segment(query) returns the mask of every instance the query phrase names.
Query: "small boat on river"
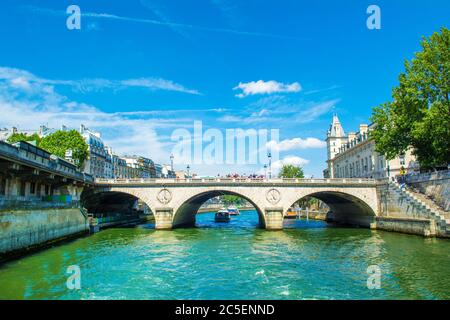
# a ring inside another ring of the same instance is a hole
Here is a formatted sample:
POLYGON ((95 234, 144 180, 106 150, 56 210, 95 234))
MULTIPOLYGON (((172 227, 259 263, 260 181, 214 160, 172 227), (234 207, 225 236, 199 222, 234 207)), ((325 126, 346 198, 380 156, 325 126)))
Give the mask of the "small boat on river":
POLYGON ((236 215, 240 215, 240 213, 239 209, 235 206, 229 206, 227 209, 230 215, 232 216, 236 215))
POLYGON ((290 207, 287 212, 285 218, 290 219, 296 219, 298 215, 297 210, 297 209, 290 207))
POLYGON ((229 222, 231 219, 229 211, 226 209, 224 208, 220 210, 215 214, 215 222, 229 222))

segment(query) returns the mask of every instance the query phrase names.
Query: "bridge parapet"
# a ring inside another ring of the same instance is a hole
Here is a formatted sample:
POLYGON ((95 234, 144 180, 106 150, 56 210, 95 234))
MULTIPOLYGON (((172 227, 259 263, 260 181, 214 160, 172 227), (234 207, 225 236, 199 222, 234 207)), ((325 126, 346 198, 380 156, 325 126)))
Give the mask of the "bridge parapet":
POLYGON ((374 179, 360 178, 327 179, 317 178, 319 179, 303 179, 281 178, 264 179, 236 178, 205 178, 183 179, 169 179, 147 178, 141 178, 139 179, 96 179, 95 184, 99 186, 112 185, 137 185, 141 186, 146 185, 214 185, 235 185, 239 184, 250 185, 254 184, 259 186, 270 185, 353 185, 365 185, 374 186, 383 181, 374 179))

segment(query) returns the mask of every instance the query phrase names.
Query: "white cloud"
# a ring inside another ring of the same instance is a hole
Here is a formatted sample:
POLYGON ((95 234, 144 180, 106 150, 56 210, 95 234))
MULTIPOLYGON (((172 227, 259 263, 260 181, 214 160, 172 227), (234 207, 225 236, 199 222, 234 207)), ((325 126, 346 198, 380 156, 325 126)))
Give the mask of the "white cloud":
POLYGON ((271 150, 275 150, 280 152, 282 151, 286 151, 302 149, 320 148, 324 148, 327 144, 323 141, 313 137, 309 137, 305 139, 300 138, 296 138, 283 140, 279 142, 272 140, 267 143, 267 148, 271 150))
POLYGON ((201 94, 196 90, 190 89, 183 86, 170 80, 149 77, 145 78, 118 80, 112 80, 99 78, 76 80, 57 80, 41 78, 34 75, 26 71, 13 68, 4 67, 0 67, 0 80, 8 80, 12 85, 19 86, 26 88, 31 82, 44 85, 65 86, 69 86, 73 88, 73 90, 80 92, 86 92, 97 91, 105 89, 112 89, 116 90, 129 88, 132 87, 138 87, 153 90, 158 90, 173 91, 197 95, 201 94))
POLYGON ((307 123, 312 121, 327 113, 334 108, 336 104, 340 101, 339 99, 335 99, 335 100, 326 101, 315 105, 314 106, 299 113, 296 118, 296 122, 301 123, 307 123))
POLYGON ((163 90, 174 91, 192 94, 199 95, 200 93, 196 90, 188 89, 183 86, 172 81, 163 79, 155 78, 142 78, 138 79, 134 79, 124 80, 120 82, 121 85, 131 87, 131 86, 147 88, 153 90, 163 90))
POLYGON ((242 90, 242 93, 237 94, 236 97, 242 98, 251 95, 264 94, 268 94, 286 92, 299 92, 301 89, 301 85, 297 82, 292 83, 288 84, 281 83, 273 80, 267 81, 260 80, 256 81, 245 83, 240 82, 238 86, 234 87, 233 90, 242 90))
POLYGON ((283 166, 284 165, 291 165, 304 167, 303 166, 309 163, 309 160, 296 156, 289 155, 282 159, 276 161, 272 163, 272 170, 274 175, 276 175, 283 166))
POLYGON ((239 112, 234 111, 233 114, 225 114, 216 120, 223 122, 250 124, 256 124, 260 123, 269 124, 282 124, 287 121, 291 124, 295 123, 300 124, 310 123, 324 115, 329 113, 340 100, 338 99, 330 100, 321 102, 307 101, 297 101, 293 102, 280 96, 272 96, 263 98, 251 104, 245 109, 239 112))
MULTIPOLYGON (((192 125, 192 119, 179 117, 173 118, 174 110, 155 111, 106 113, 92 105, 71 100, 67 97, 57 93, 51 81, 47 81, 23 70, 8 68, 0 68, 0 127, 16 127, 20 130, 37 130, 40 125, 45 125, 51 128, 59 128, 63 125, 77 129, 81 123, 94 130, 101 132, 103 140, 119 154, 138 154, 149 157, 158 162, 168 162, 171 142, 167 137, 157 135, 157 129, 169 129, 192 125)), ((217 108, 215 109, 206 109, 207 112, 222 112, 224 109, 217 108)), ((177 115, 183 111, 176 110, 177 115)))

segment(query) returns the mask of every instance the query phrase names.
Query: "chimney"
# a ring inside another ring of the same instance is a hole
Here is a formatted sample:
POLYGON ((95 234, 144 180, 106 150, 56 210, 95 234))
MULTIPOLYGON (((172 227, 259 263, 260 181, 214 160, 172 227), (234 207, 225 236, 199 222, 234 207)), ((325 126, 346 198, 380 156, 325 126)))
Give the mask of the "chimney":
POLYGON ((348 135, 348 142, 350 143, 350 147, 354 146, 353 145, 353 140, 355 139, 356 135, 354 132, 349 132, 348 135))
POLYGON ((360 134, 363 135, 361 134, 367 133, 368 129, 368 125, 366 124, 360 124, 359 129, 360 134))

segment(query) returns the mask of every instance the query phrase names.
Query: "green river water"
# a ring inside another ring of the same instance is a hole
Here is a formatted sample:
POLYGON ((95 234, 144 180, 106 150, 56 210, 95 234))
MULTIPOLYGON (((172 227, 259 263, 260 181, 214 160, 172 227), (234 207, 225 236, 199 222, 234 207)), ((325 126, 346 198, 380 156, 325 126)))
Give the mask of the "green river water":
POLYGON ((255 211, 246 211, 227 224, 215 224, 212 213, 197 215, 197 228, 156 231, 149 225, 143 225, 133 228, 120 228, 104 230, 94 235, 82 238, 0 265, 0 299, 7 299, 450 299, 450 241, 443 239, 429 239, 416 236, 354 228, 332 227, 321 221, 292 220, 286 221, 286 230, 268 232, 257 228, 258 217, 255 211), (69 290, 66 285, 67 269, 71 265, 78 265, 81 271, 81 290, 69 290), (376 264, 381 270, 380 289, 368 289, 367 284, 368 275, 367 268, 376 264))

